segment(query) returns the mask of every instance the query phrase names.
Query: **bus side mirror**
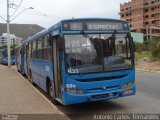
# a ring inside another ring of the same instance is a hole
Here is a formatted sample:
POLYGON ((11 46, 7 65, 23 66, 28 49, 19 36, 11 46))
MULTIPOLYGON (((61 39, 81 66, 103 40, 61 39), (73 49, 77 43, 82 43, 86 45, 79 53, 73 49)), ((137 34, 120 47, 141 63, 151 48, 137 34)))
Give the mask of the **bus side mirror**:
POLYGON ((131 38, 133 45, 133 51, 136 52, 135 43, 133 39, 133 37, 131 37, 131 38))
POLYGON ((135 58, 135 54, 136 50, 135 46, 135 42, 133 41, 133 37, 131 37, 131 45, 133 49, 133 58, 135 58))
POLYGON ((133 41, 133 37, 131 37, 131 39, 132 45, 131 43, 133 51, 134 52, 136 52, 135 42, 133 41))
POLYGON ((136 51, 135 42, 133 42, 133 49, 135 53, 136 51))

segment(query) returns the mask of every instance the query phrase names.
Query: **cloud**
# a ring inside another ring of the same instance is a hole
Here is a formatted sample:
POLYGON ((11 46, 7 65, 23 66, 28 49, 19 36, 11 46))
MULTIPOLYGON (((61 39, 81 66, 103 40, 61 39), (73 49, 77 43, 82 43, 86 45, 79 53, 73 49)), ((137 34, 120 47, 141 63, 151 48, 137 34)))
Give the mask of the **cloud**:
MULTIPOLYGON (((119 20, 119 14, 118 16, 119 10, 119 4, 125 2, 129 0, 23 0, 23 2, 17 13, 23 10, 23 9, 31 6, 35 8, 34 10, 27 10, 20 15, 13 21, 11 22, 20 23, 38 24, 44 27, 46 27, 50 25, 51 24, 53 24, 62 19, 70 18, 74 17, 75 18, 93 17, 112 18, 118 18, 119 20)), ((7 0, 1 0, 0 5, 1 3, 0 8, 0 16, 5 16, 6 12, 6 4, 7 3, 3 2, 7 0)), ((14 1, 17 5, 21 0, 14 0, 14 1)), ((11 12, 15 11, 12 8, 11 12)), ((1 19, 0 22, 2 21, 1 19)))

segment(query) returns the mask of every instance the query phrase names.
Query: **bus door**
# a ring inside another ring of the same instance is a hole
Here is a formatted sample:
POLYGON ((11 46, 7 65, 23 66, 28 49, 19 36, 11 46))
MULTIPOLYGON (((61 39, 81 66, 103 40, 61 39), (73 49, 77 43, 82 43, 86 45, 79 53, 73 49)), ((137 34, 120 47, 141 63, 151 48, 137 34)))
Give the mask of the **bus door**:
POLYGON ((25 52, 25 46, 23 45, 21 49, 21 56, 22 54, 21 59, 21 71, 23 75, 25 73, 24 66, 24 60, 25 54, 24 56, 25 52))
POLYGON ((61 57, 59 56, 61 56, 59 51, 58 48, 58 43, 57 41, 61 38, 57 36, 54 36, 52 42, 53 40, 52 45, 53 43, 52 47, 53 53, 52 51, 53 55, 52 54, 53 58, 53 77, 54 91, 54 97, 57 98, 61 98, 61 90, 62 84, 61 69, 61 64, 60 60, 61 62, 61 57))
POLYGON ((26 47, 26 73, 29 78, 29 58, 30 60, 29 56, 30 58, 29 53, 29 44, 27 44, 26 47))

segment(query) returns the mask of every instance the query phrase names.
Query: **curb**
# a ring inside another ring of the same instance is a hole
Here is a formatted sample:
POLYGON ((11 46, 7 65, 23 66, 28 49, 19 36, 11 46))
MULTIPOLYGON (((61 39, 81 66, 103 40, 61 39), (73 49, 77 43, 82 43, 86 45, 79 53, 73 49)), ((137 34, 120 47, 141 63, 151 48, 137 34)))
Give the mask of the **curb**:
POLYGON ((57 106, 55 105, 47 98, 38 90, 26 79, 15 69, 17 68, 11 67, 11 71, 12 70, 18 74, 25 82, 29 85, 42 97, 53 109, 58 111, 60 115, 62 115, 68 119, 69 119, 65 113, 61 112, 58 108, 59 107, 55 107, 57 106))
POLYGON ((160 71, 153 70, 149 70, 136 68, 135 70, 137 71, 148 72, 156 73, 160 73, 160 71))

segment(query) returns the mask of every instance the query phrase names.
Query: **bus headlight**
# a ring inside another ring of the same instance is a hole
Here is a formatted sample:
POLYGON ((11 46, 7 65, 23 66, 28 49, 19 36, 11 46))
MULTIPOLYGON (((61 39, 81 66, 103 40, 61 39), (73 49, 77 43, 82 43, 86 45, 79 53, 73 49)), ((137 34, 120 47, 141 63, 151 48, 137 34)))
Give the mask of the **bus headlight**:
POLYGON ((84 94, 84 91, 72 88, 66 88, 65 91, 68 92, 75 94, 84 94))
POLYGON ((134 84, 136 82, 129 82, 129 83, 122 85, 121 89, 122 87, 122 89, 127 88, 134 84))

